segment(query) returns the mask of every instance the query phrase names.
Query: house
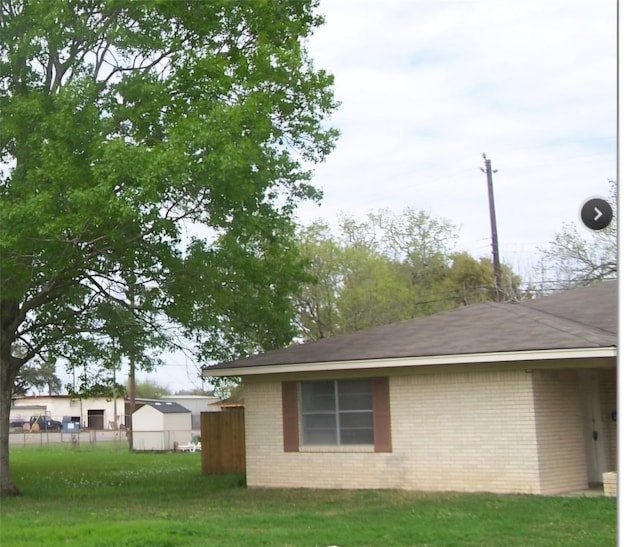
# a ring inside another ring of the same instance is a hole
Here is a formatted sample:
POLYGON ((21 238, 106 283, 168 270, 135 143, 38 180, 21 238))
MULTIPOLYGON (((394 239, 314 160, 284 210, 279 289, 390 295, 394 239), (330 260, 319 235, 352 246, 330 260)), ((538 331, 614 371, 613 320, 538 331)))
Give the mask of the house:
POLYGON ((143 451, 166 451, 173 450, 179 445, 187 444, 192 439, 191 418, 191 411, 176 403, 167 401, 152 401, 141 405, 132 415, 133 443, 133 449, 143 451))
POLYGON ((554 494, 579 491, 603 482, 603 472, 616 471, 617 281, 609 281, 541 298, 514 303, 483 303, 364 331, 324 339, 205 368, 204 376, 240 376, 244 385, 247 485, 251 487, 390 488, 436 491, 554 494))

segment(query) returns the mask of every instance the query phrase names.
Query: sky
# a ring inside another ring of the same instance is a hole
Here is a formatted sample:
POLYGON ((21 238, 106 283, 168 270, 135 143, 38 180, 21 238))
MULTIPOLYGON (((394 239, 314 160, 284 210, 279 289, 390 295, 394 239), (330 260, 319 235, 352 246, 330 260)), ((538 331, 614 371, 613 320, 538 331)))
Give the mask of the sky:
MULTIPOLYGON (((341 106, 327 123, 342 132, 335 149, 324 163, 315 167, 314 185, 324 192, 321 204, 307 203, 300 206, 297 217, 303 225, 320 218, 336 227, 341 212, 363 219, 368 212, 386 207, 396 214, 408 207, 425 210, 434 217, 448 220, 459 227, 456 248, 478 257, 491 255, 491 235, 484 153, 492 162, 500 261, 533 282, 538 247, 547 245, 565 222, 573 222, 584 236, 591 235, 580 223, 580 206, 592 196, 608 197, 609 179, 616 178, 617 110, 617 5, 615 0, 540 0, 534 3, 493 0, 320 0, 319 10, 327 21, 309 40, 308 48, 315 67, 325 69, 335 76, 335 95, 341 106)), ((138 374, 140 380, 151 379, 175 391, 202 386, 197 365, 185 357, 173 358, 152 374, 138 374)))
POLYGON ((460 226, 457 249, 478 256, 491 256, 491 234, 486 175, 481 171, 484 153, 492 162, 500 260, 526 276, 537 261, 537 248, 548 244, 565 222, 574 222, 586 234, 578 218, 581 205, 592 196, 608 197, 608 179, 616 179, 616 120, 617 66, 616 2, 575 0, 524 2, 493 0, 320 0, 320 12, 326 16, 326 24, 316 32, 308 47, 316 65, 335 75, 335 95, 342 105, 329 122, 342 132, 335 150, 325 163, 317 167, 314 183, 325 192, 322 205, 308 204, 300 208, 300 221, 319 218, 335 223, 340 212, 363 218, 368 211, 386 208, 398 213, 408 206, 423 210, 460 226))

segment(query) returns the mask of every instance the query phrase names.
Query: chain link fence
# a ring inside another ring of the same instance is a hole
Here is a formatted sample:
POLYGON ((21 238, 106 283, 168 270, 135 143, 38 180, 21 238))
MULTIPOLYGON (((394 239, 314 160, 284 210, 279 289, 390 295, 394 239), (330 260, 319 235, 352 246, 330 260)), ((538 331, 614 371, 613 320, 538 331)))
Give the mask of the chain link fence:
POLYGON ((78 445, 94 444, 100 442, 113 442, 118 444, 127 442, 126 430, 100 430, 66 431, 42 431, 38 432, 28 431, 14 431, 9 436, 9 444, 15 446, 39 445, 43 446, 51 444, 63 444, 78 445))

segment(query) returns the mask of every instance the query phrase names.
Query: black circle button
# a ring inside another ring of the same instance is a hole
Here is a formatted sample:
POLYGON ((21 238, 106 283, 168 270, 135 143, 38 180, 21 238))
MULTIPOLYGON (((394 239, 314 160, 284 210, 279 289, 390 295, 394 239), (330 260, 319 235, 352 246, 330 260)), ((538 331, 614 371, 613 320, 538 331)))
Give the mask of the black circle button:
POLYGON ((584 225, 591 230, 601 230, 605 228, 611 223, 613 216, 613 211, 611 205, 605 200, 601 198, 591 198, 584 203, 581 210, 581 218, 584 225))

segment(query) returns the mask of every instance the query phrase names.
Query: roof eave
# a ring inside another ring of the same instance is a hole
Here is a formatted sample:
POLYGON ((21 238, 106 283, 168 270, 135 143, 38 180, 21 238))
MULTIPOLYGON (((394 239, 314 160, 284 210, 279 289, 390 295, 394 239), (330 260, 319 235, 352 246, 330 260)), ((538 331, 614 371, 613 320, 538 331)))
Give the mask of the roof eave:
POLYGON ((219 368, 213 367, 202 370, 203 376, 212 377, 245 376, 305 372, 325 372, 351 370, 358 370, 447 365, 548 360, 577 359, 617 357, 617 349, 614 345, 610 347, 598 347, 517 351, 427 356, 321 362, 261 365, 219 368))

